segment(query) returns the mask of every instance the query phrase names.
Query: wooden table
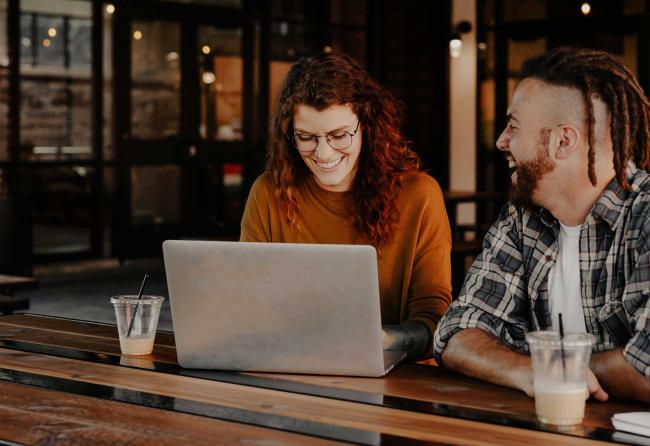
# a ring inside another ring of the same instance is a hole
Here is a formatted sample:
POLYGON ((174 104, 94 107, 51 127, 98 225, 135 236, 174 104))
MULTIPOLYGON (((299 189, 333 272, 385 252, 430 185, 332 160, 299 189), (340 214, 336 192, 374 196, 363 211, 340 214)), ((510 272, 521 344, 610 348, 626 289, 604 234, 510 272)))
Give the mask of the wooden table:
POLYGON ((173 333, 158 332, 154 354, 143 357, 121 356, 115 326, 31 315, 0 316, 0 444, 96 445, 113 444, 145 445, 213 444, 244 445, 319 445, 349 443, 365 445, 456 444, 483 445, 547 445, 551 444, 586 445, 633 439, 650 443, 650 439, 628 437, 612 430, 610 419, 613 413, 648 409, 640 404, 618 401, 603 403, 589 401, 583 426, 562 434, 535 422, 533 400, 519 392, 469 379, 433 366, 418 364, 403 364, 383 379, 272 374, 250 374, 182 369, 176 363, 173 333))

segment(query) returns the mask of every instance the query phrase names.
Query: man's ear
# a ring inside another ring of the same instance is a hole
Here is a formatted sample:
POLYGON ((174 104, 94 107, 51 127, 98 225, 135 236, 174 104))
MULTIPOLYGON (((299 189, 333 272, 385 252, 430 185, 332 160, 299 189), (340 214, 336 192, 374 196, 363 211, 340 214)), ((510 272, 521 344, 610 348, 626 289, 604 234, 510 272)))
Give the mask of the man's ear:
POLYGON ((549 141, 549 154, 553 159, 562 160, 567 159, 578 151, 580 138, 581 136, 579 131, 576 127, 569 125, 559 125, 552 130, 549 141))

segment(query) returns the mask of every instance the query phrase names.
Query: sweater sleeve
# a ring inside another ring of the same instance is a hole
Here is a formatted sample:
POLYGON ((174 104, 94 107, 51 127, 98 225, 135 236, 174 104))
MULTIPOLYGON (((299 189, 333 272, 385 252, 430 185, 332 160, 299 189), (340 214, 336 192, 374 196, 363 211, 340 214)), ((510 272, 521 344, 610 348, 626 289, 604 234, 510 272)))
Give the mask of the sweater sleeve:
MULTIPOLYGON (((410 223, 413 230, 417 230, 417 236, 406 310, 406 321, 416 321, 425 325, 428 329, 432 339, 439 320, 441 319, 451 301, 451 232, 441 189, 436 181, 428 176, 420 188, 418 195, 424 196, 418 217, 420 224, 416 226, 416 221, 410 223)), ((431 348, 426 355, 431 356, 431 348)))
POLYGON ((241 222, 240 241, 247 242, 271 242, 271 234, 270 199, 273 195, 273 189, 271 181, 267 174, 263 174, 262 176, 258 177, 252 186, 248 196, 243 216, 241 222))

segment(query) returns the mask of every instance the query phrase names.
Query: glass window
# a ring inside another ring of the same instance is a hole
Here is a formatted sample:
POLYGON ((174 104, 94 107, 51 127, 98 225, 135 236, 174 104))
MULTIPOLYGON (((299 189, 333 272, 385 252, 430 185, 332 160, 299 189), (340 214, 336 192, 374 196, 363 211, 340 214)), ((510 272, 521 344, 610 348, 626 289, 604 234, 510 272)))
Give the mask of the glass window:
POLYGON ((270 11, 272 17, 303 20, 306 19, 309 14, 313 14, 314 4, 311 0, 270 0, 270 11))
POLYGON ((353 58, 363 66, 365 66, 366 56, 366 50, 365 39, 366 35, 364 31, 352 31, 341 29, 332 29, 332 47, 334 50, 342 52, 353 58))
MULTIPOLYGON (((546 7, 547 3, 546 0, 504 0, 503 4, 505 21, 514 21, 537 20, 546 18, 547 14, 546 7)), ((579 5, 578 3, 561 1, 573 5, 579 5)))
POLYGON ((70 67, 77 67, 90 68, 92 61, 92 39, 91 35, 92 25, 92 21, 88 19, 69 19, 69 25, 68 29, 69 37, 69 43, 70 67))
POLYGON ((365 0, 330 0, 330 17, 332 23, 350 25, 365 26, 365 8, 366 4, 365 0))
MULTIPOLYGON (((9 159, 8 142, 8 115, 9 109, 8 105, 9 93, 9 71, 8 67, 9 63, 8 56, 7 27, 6 0, 0 0, 0 161, 5 161, 9 159)), ((2 193, 0 189, 0 198, 2 193)))
POLYGON ((94 172, 92 168, 81 166, 63 166, 57 167, 30 169, 24 169, 20 176, 29 178, 32 190, 33 254, 38 255, 70 254, 90 251, 93 194, 92 187, 94 172))
POLYGON ((161 166, 137 166, 131 168, 131 222, 133 226, 150 225, 176 224, 180 222, 180 167, 175 165, 165 165, 161 166))
POLYGON ((187 4, 201 4, 210 6, 227 8, 236 9, 241 9, 243 6, 243 0, 164 0, 164 1, 176 3, 187 4))
POLYGON ((645 0, 623 0, 623 13, 626 15, 639 15, 645 13, 645 0))
POLYGON ((239 140, 243 139, 242 128, 243 106, 243 60, 241 54, 242 29, 226 30, 203 26, 199 28, 198 35, 199 47, 198 52, 200 71, 199 75, 201 114, 199 133, 202 138, 210 140, 239 140))
POLYGON ((272 113, 275 107, 275 101, 284 80, 294 62, 276 61, 271 61, 269 68, 269 83, 270 91, 269 112, 272 113))
POLYGON ((178 22, 148 21, 139 21, 132 24, 132 105, 132 134, 134 138, 145 139, 160 139, 178 135, 180 120, 180 82, 181 78, 179 58, 180 50, 180 26, 178 22))
POLYGON ((307 55, 315 51, 324 49, 319 47, 318 42, 318 35, 314 28, 304 24, 284 22, 271 22, 270 58, 276 60, 294 61, 302 56, 307 55))
POLYGON ((1 167, 0 169, 0 200, 5 199, 8 197, 7 183, 6 179, 5 172, 1 167))
POLYGON ((113 107, 113 81, 112 50, 113 44, 112 21, 114 9, 106 7, 110 4, 105 4, 103 15, 103 112, 103 136, 102 147, 104 160, 109 161, 114 160, 113 107))
POLYGON ((35 62, 34 37, 35 39, 33 26, 34 20, 34 15, 30 13, 28 14, 20 14, 20 33, 21 37, 20 41, 21 43, 20 50, 21 48, 20 60, 21 64, 33 65, 35 62))
POLYGON ((61 17, 41 15, 36 15, 35 40, 36 64, 46 66, 57 66, 62 67, 67 65, 65 54, 64 19, 61 17))

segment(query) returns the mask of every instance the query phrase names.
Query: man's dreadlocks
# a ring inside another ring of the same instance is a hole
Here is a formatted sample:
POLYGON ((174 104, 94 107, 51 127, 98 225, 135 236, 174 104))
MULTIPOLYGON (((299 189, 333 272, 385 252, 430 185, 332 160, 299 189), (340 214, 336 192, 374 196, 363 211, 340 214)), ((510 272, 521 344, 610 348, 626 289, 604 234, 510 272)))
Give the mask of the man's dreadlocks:
POLYGON ((595 123, 593 101, 593 96, 600 98, 607 106, 611 116, 611 137, 614 154, 614 166, 618 182, 626 189, 630 188, 626 175, 626 166, 631 159, 639 167, 650 172, 650 104, 633 73, 611 54, 602 51, 562 47, 532 58, 525 62, 522 69, 522 78, 535 78, 552 85, 570 87, 582 92, 586 108, 586 125, 588 133, 588 175, 592 184, 596 186, 596 178, 594 166, 594 127, 595 123))

